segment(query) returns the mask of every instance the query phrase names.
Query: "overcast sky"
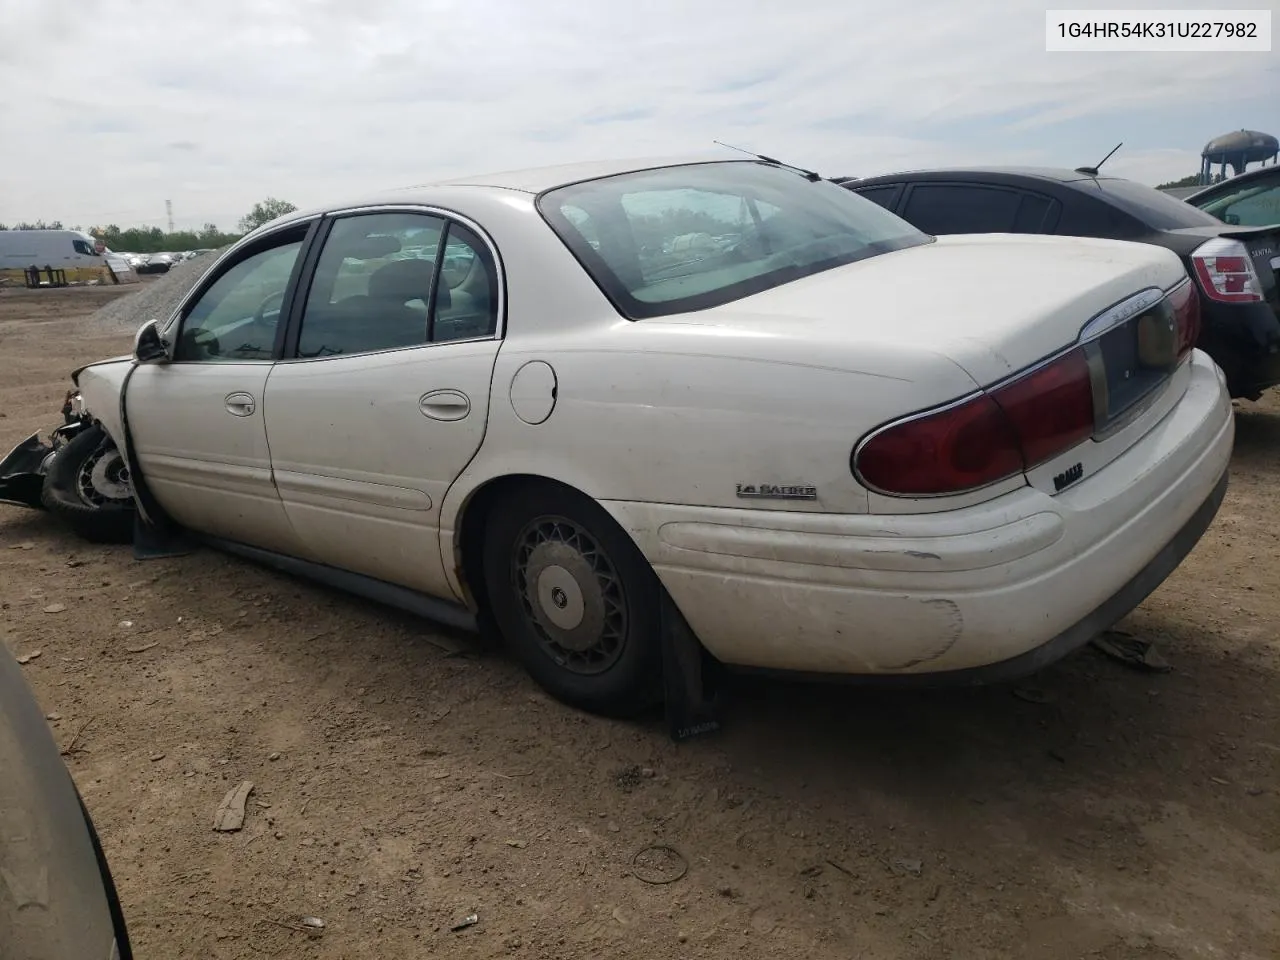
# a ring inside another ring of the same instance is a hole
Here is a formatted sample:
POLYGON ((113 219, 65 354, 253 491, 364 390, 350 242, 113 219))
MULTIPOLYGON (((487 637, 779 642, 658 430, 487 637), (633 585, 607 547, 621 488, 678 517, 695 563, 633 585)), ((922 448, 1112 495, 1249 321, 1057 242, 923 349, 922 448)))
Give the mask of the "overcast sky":
MULTIPOLYGON (((1104 54, 1045 53, 1044 3, 1025 0, 789 0, 108 0, 0 0, 0 97, 0 222, 58 218, 68 225, 164 225, 167 198, 179 228, 212 221, 227 229, 257 201, 271 194, 303 206, 447 176, 585 159, 707 151, 718 138, 831 174, 867 175, 920 166, 978 163, 1076 165, 1097 161, 1122 139, 1126 143, 1107 170, 1152 184, 1193 173, 1206 140, 1242 126, 1280 135, 1280 53, 1104 54)), ((1276 7, 1277 0, 1229 3, 1198 0, 1195 7, 1276 7)), ((1174 6, 1130 0, 1125 8, 1174 6)))

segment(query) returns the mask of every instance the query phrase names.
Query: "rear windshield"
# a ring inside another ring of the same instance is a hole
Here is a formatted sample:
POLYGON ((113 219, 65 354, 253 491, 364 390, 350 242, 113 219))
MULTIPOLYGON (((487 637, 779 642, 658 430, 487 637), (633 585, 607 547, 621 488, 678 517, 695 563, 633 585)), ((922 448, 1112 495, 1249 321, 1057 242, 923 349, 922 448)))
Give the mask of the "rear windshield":
POLYGON ((1192 205, 1146 185, 1123 179, 1099 179, 1077 184, 1083 189, 1092 190, 1094 184, 1112 205, 1138 219, 1150 228, 1156 230, 1165 230, 1209 226, 1221 227, 1221 222, 1192 205))
POLYGON ((754 161, 677 166, 587 181, 551 190, 538 199, 540 212, 622 314, 633 319, 663 316, 721 305, 835 267, 907 247, 932 242, 932 238, 872 202, 828 181, 813 182, 797 173, 754 161))

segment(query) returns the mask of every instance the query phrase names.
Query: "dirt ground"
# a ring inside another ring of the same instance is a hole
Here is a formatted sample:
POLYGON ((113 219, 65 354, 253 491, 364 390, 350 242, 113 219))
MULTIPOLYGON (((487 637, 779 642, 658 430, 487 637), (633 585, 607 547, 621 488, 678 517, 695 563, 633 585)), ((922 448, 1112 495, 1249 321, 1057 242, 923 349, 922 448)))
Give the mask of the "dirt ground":
MULTIPOLYGON (((878 958, 1272 958, 1280 956, 1280 604, 1275 593, 1280 559, 1280 397, 1240 405, 1232 487, 1223 510, 1191 558, 1125 625, 1157 641, 1173 672, 1139 673, 1088 648, 1022 687, 910 694, 734 679, 722 734, 674 746, 659 723, 627 724, 581 715, 548 699, 504 656, 472 656, 466 641, 418 620, 211 552, 138 563, 127 549, 81 544, 41 513, 0 505, 0 624, 12 651, 42 654, 25 667, 102 835, 139 957, 878 958), (241 779, 254 783, 243 831, 214 833, 214 808, 241 779), (655 843, 679 851, 688 873, 667 885, 658 853, 633 856, 655 843), (322 936, 291 928, 302 915, 325 920, 322 936), (473 912, 479 923, 450 930, 473 912)), ((55 425, 69 370, 83 362, 127 351, 130 338, 86 335, 84 317, 115 290, 0 292, 0 448, 55 425)))

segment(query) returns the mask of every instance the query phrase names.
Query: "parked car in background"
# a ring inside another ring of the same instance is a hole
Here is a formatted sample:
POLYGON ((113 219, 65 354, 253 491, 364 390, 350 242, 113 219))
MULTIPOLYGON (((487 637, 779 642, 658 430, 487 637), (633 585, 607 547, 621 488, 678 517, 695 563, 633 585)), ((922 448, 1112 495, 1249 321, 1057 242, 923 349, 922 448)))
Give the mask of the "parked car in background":
POLYGON ((133 354, 76 370, 81 410, 49 449, 35 436, 0 464, 0 479, 95 539, 130 539, 138 505, 219 547, 458 624, 491 623, 538 682, 563 701, 606 713, 633 713, 660 697, 667 612, 673 608, 709 653, 727 664, 811 673, 973 682, 1034 672, 1111 626, 1160 584, 1200 539, 1223 499, 1235 424, 1221 371, 1196 349, 1200 301, 1177 256, 1156 246, 1074 238, 932 237, 826 180, 765 162, 602 163, 492 175, 380 194, 360 203, 289 214, 253 231, 221 256, 171 316, 141 325, 133 354))
POLYGON ((1202 329, 1198 343, 1225 371, 1232 396, 1254 399, 1280 381, 1280 228, 1231 226, 1192 205, 1135 182, 1079 170, 1028 168, 990 168, 917 171, 837 182, 899 215, 926 233, 941 235, 990 232, 1110 238, 1151 244, 1175 251, 1194 280, 1201 301, 1202 329))
POLYGON ((1280 166, 1271 165, 1243 173, 1203 189, 1185 198, 1186 202, 1230 225, 1249 226, 1269 226, 1280 225, 1280 166))
POLYGON ((0 642, 0 816, 0 956, 24 960, 131 960, 130 942, 109 867, 90 816, 67 769, 41 709, 8 648, 0 642))

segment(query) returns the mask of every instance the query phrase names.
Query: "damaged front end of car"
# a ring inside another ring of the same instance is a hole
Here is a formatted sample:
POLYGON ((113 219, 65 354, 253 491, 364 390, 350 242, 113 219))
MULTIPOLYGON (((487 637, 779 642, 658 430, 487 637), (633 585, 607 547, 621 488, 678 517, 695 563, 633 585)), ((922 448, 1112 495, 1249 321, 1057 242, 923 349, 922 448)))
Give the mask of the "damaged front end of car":
POLYGON ((42 440, 39 432, 35 433, 14 447, 0 462, 0 502, 39 509, 43 508, 42 489, 49 463, 61 447, 94 422, 77 391, 68 391, 62 409, 63 423, 51 431, 47 442, 42 440))

